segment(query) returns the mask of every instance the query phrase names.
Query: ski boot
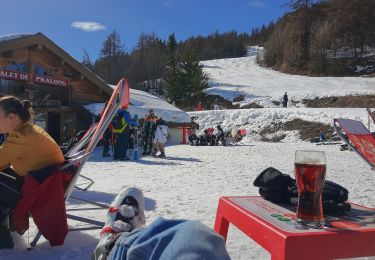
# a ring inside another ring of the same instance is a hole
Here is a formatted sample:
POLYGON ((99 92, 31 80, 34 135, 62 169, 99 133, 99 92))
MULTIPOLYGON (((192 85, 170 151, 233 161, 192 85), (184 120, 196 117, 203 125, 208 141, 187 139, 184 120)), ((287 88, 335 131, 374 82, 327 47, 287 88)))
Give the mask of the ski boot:
POLYGON ((153 148, 152 155, 154 157, 156 157, 157 151, 157 149, 155 148, 153 148))

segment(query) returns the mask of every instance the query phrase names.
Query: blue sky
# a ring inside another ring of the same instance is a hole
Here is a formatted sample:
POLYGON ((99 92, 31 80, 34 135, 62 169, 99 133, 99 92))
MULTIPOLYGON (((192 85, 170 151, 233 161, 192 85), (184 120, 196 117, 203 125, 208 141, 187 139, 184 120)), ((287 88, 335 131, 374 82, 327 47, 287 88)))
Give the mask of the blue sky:
POLYGON ((252 28, 267 24, 271 21, 275 21, 287 11, 285 7, 279 7, 289 0, 174 0, 65 0, 61 1, 51 0, 1 0, 2 13, 0 17, 0 35, 19 33, 33 33, 42 32, 76 59, 82 61, 83 49, 87 50, 92 60, 96 59, 107 36, 115 29, 119 34, 126 51, 130 51, 136 45, 138 37, 142 32, 147 33, 155 32, 161 39, 166 39, 170 33, 174 32, 178 42, 192 36, 212 34, 216 29, 222 33, 233 29, 239 32, 250 32, 252 28))

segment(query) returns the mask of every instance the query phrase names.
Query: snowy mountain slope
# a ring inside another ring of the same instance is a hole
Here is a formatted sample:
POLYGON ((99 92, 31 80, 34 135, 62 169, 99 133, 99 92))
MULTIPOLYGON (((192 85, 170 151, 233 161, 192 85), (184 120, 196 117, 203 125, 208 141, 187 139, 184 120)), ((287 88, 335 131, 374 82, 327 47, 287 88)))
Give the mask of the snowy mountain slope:
POLYGON ((288 92, 289 98, 295 101, 299 102, 303 99, 314 99, 315 97, 336 96, 341 96, 361 94, 373 94, 375 89, 375 78, 351 77, 311 77, 286 74, 274 70, 261 67, 256 62, 256 57, 257 47, 249 48, 248 57, 238 58, 222 59, 203 61, 204 71, 209 77, 209 87, 206 91, 207 94, 219 95, 231 101, 237 96, 241 95, 245 95, 245 100, 239 103, 241 106, 255 102, 264 107, 275 107, 271 100, 280 101, 284 92, 288 92))

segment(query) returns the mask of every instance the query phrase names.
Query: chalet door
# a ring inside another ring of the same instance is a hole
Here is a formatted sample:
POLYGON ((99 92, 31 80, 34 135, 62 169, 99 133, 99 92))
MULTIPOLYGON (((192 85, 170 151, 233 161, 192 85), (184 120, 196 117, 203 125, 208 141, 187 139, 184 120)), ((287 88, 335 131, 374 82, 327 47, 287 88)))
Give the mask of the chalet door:
POLYGON ((52 112, 48 112, 47 125, 47 131, 54 140, 55 140, 59 145, 61 136, 60 129, 61 117, 60 113, 52 112))

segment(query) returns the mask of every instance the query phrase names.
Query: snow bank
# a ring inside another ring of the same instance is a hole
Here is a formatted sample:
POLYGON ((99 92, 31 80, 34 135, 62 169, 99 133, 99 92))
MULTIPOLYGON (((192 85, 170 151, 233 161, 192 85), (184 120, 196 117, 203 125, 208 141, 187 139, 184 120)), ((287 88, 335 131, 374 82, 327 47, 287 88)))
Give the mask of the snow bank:
MULTIPOLYGON (((195 122, 199 124, 199 134, 202 134, 204 130, 210 127, 215 127, 220 124, 225 132, 231 131, 235 131, 239 129, 246 129, 249 134, 244 138, 249 141, 260 141, 259 131, 273 123, 290 121, 297 118, 307 121, 324 123, 325 124, 332 124, 334 118, 348 118, 362 121, 367 127, 368 121, 368 116, 366 110, 362 108, 355 108, 351 109, 345 108, 265 108, 261 109, 249 109, 227 110, 219 110, 196 112, 188 112, 193 117, 195 122)), ((283 142, 300 142, 297 132, 289 132, 283 142)), ((374 127, 372 124, 370 126, 374 127)))

